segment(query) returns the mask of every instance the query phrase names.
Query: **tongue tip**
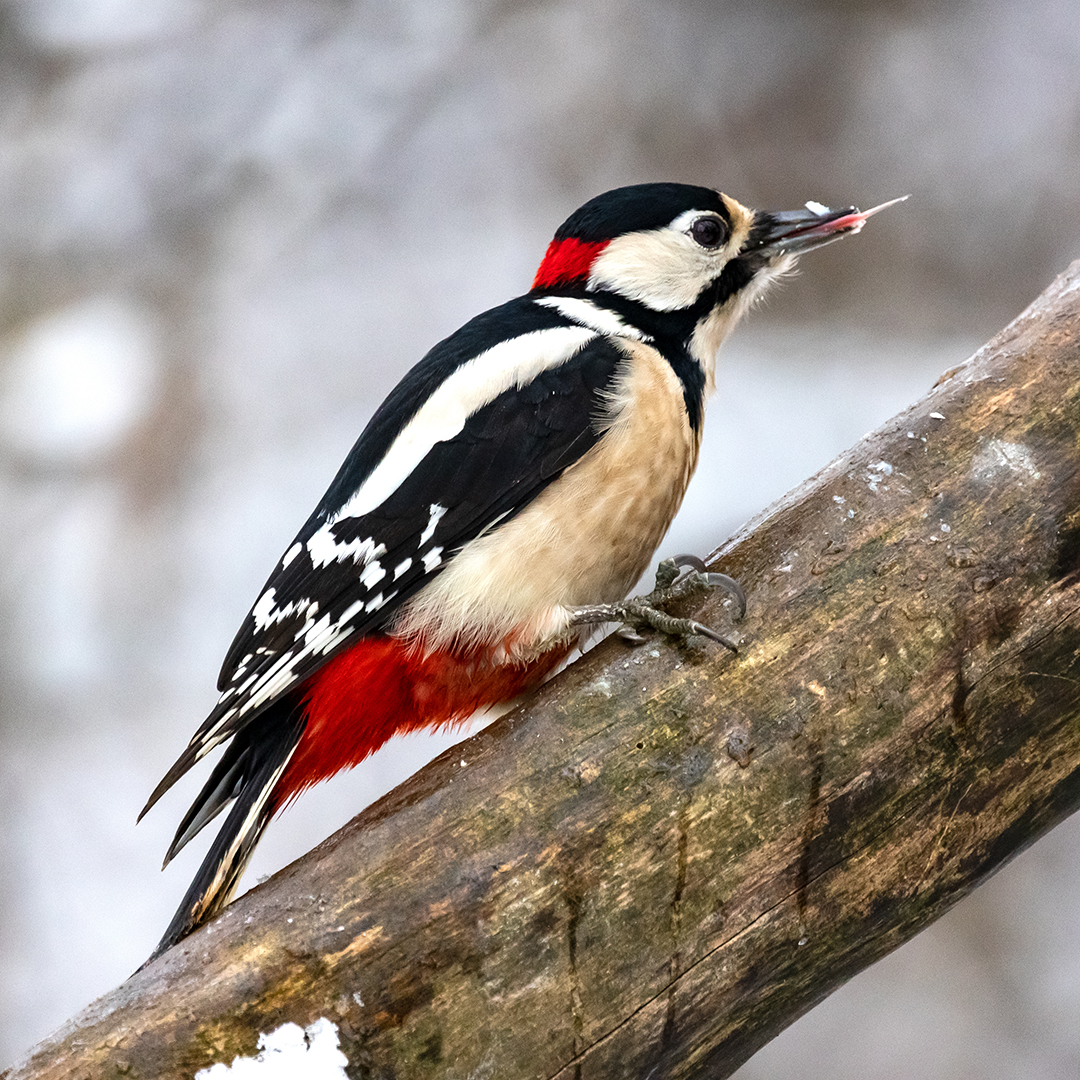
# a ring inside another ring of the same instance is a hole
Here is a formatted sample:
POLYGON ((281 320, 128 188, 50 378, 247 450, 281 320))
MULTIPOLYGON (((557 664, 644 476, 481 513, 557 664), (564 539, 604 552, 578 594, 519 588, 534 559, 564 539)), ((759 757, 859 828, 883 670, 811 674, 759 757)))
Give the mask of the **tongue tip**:
POLYGON ((911 197, 909 194, 893 199, 878 205, 860 214, 863 220, 887 208, 907 200, 911 197))
POLYGON ((867 219, 885 209, 908 199, 911 195, 905 195, 878 205, 866 211, 853 210, 849 213, 836 218, 827 223, 831 232, 854 234, 861 230, 867 219))
POLYGON ((908 200, 911 196, 907 194, 893 199, 873 207, 866 211, 860 211, 855 206, 846 211, 835 212, 828 206, 814 200, 810 200, 805 203, 806 209, 819 217, 826 217, 835 213, 837 216, 833 217, 832 221, 845 220, 849 217, 857 217, 863 220, 872 216, 889 207, 908 200))

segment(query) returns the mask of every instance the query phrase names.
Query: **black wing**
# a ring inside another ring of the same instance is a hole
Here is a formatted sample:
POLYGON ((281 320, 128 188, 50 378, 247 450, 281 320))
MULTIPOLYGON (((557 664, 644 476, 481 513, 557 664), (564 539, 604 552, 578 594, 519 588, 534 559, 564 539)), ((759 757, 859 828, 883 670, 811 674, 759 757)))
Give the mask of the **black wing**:
MULTIPOLYGON (((612 339, 581 327, 546 309, 525 330, 541 353, 549 340, 569 354, 475 408, 452 437, 435 442, 402 482, 374 508, 360 516, 339 516, 424 402, 461 366, 461 359, 447 366, 445 354, 461 335, 471 337, 470 354, 476 356, 477 322, 506 312, 507 304, 468 325, 430 353, 376 413, 319 506, 276 567, 230 649, 218 683, 223 697, 150 799, 147 808, 202 755, 240 729, 348 645, 387 626, 398 607, 441 571, 467 541, 511 518, 599 440, 610 393, 626 356, 612 339), (403 389, 425 396, 407 412, 400 406, 403 389)), ((487 327, 495 341, 507 341, 505 326, 487 327)))

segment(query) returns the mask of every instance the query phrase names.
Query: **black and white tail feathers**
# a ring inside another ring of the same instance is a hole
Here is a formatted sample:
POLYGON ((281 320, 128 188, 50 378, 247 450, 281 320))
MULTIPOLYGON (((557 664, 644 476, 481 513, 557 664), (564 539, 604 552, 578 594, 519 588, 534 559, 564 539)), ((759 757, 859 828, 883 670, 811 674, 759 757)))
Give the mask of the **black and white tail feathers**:
POLYGON ((302 735, 304 722, 301 702, 291 695, 274 704, 233 738, 208 780, 182 820, 164 861, 166 866, 183 846, 231 803, 229 813, 162 938, 146 962, 152 961, 227 905, 264 829, 279 806, 270 798, 302 735))

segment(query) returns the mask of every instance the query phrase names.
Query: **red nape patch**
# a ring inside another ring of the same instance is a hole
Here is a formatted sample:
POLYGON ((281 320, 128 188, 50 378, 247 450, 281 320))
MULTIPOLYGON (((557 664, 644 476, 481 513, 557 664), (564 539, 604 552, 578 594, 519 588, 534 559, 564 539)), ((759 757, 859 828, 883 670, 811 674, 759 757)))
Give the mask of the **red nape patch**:
POLYGON ((364 760, 395 734, 460 723, 480 708, 510 699, 538 685, 571 652, 572 645, 560 645, 527 664, 499 664, 492 661, 490 649, 442 650, 421 656, 397 639, 373 636, 340 653, 309 679, 304 688, 306 725, 295 752, 270 797, 275 812, 306 788, 364 760))
POLYGON ((534 280, 532 288, 548 288, 570 282, 586 279, 593 261, 607 245, 608 241, 594 242, 587 242, 574 238, 552 240, 534 280))

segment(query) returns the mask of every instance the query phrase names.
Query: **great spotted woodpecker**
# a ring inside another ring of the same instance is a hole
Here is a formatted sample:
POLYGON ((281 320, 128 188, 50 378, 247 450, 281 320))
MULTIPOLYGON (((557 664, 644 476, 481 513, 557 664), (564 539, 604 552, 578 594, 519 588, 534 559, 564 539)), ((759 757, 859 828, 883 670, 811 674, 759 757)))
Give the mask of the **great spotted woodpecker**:
POLYGON ((153 956, 163 951, 224 907, 269 819, 309 786, 363 760, 396 733, 460 722, 481 707, 510 699, 544 680, 579 645, 583 624, 604 620, 643 572, 679 507, 697 459, 705 401, 713 389, 715 356, 723 338, 766 286, 791 267, 797 255, 859 230, 872 211, 832 210, 814 203, 794 212, 756 212, 709 188, 656 182, 621 188, 587 201, 556 232, 528 293, 476 317, 432 349, 404 378, 375 413, 319 504, 276 566, 228 651, 219 678, 220 701, 148 800, 143 815, 179 777, 219 743, 229 745, 179 827, 165 863, 226 806, 232 809, 153 956))

